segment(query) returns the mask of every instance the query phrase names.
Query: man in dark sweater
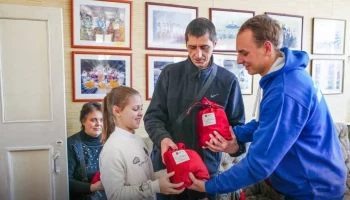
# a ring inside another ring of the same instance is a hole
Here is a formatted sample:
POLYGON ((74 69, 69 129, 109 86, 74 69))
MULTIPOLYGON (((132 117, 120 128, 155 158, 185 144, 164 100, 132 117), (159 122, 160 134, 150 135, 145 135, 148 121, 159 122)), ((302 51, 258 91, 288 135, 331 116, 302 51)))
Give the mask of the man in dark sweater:
MULTIPOLYGON (((154 148, 152 154, 152 158, 155 171, 166 168, 162 160, 163 153, 170 148, 177 149, 176 143, 181 142, 185 144, 187 148, 195 149, 201 156, 209 171, 211 177, 215 177, 218 174, 221 157, 221 153, 208 150, 197 147, 196 115, 199 109, 196 109, 186 116, 184 120, 176 124, 177 119, 182 113, 188 109, 212 72, 216 70, 216 75, 213 81, 206 91, 203 96, 223 106, 225 110, 229 122, 232 127, 244 124, 245 119, 244 108, 240 87, 237 79, 235 75, 224 68, 216 65, 213 61, 212 53, 217 41, 215 27, 212 22, 204 18, 196 18, 188 26, 185 34, 187 50, 189 55, 187 60, 177 63, 169 65, 162 70, 156 85, 151 102, 145 114, 144 120, 146 130, 154 144, 154 148)), ((197 194, 193 191, 184 191, 186 192, 170 199, 193 199, 204 198, 205 194, 197 194)), ((235 156, 239 155, 245 151, 244 145, 240 144, 239 145, 235 139, 231 141, 232 145, 231 153, 235 156)), ((169 199, 169 196, 158 195, 157 199, 169 199)), ((215 194, 205 196, 211 199, 216 199, 215 194)))

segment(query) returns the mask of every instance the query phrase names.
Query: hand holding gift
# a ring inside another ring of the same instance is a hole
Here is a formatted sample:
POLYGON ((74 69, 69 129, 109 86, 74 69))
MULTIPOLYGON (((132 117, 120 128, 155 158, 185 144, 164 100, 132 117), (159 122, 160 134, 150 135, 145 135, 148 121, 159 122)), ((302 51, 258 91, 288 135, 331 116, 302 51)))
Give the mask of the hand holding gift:
POLYGON ((202 179, 209 180, 210 178, 208 171, 204 163, 198 154, 198 153, 193 150, 187 149, 183 143, 177 143, 178 148, 177 150, 169 149, 164 154, 164 159, 167 170, 167 173, 175 171, 175 173, 170 179, 171 183, 179 183, 184 182, 184 184, 180 187, 178 189, 189 187, 193 183, 189 177, 189 172, 192 172, 197 179, 202 179))

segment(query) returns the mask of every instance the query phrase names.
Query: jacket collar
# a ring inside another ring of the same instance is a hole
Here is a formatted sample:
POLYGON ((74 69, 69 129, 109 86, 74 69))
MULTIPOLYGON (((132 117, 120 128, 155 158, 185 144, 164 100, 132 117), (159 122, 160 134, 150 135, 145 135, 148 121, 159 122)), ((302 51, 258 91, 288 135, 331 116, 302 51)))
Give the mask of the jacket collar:
POLYGON ((186 67, 186 74, 191 78, 189 79, 195 80, 197 79, 206 80, 210 74, 213 68, 217 67, 217 66, 214 62, 213 56, 212 55, 210 59, 210 63, 211 63, 209 67, 205 69, 198 68, 198 67, 194 65, 190 58, 188 57, 185 63, 186 67))

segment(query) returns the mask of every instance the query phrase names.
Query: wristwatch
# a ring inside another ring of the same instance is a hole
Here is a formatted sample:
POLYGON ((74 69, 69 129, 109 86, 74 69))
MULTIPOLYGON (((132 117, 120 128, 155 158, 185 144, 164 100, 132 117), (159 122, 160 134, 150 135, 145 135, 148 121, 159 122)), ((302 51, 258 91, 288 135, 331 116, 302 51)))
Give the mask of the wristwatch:
POLYGON ((139 186, 139 190, 143 192, 146 190, 150 189, 149 186, 150 188, 149 183, 143 183, 139 186))
POLYGON ((232 154, 228 154, 232 157, 237 157, 241 155, 246 152, 246 148, 244 144, 238 142, 238 146, 239 148, 237 152, 232 154))

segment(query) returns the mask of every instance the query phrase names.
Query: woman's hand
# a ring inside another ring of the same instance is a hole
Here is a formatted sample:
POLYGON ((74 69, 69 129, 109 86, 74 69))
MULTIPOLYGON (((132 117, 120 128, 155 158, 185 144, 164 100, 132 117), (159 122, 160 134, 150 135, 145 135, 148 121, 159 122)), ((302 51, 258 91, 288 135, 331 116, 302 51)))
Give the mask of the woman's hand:
POLYGON ((90 189, 91 192, 96 192, 97 191, 104 190, 104 188, 101 181, 99 181, 93 184, 91 184, 90 189))
POLYGON ((170 194, 179 194, 183 192, 185 188, 182 189, 180 190, 175 189, 180 187, 184 184, 183 182, 176 184, 170 183, 169 178, 175 174, 175 172, 172 172, 165 175, 158 179, 160 188, 160 192, 167 195, 170 194))

